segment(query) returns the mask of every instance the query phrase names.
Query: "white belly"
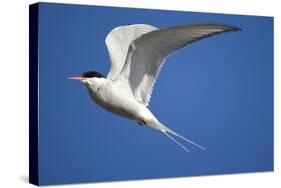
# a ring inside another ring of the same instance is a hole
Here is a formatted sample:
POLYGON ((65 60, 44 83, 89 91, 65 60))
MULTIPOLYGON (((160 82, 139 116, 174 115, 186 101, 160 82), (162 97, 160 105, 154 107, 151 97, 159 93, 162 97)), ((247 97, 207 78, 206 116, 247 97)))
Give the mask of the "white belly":
POLYGON ((94 88, 88 87, 88 90, 91 97, 96 103, 108 111, 121 116, 134 120, 138 121, 141 120, 150 113, 150 111, 142 104, 135 100, 135 98, 131 95, 127 93, 112 85, 103 85, 98 88, 94 88), (149 113, 145 111, 149 111, 149 113))

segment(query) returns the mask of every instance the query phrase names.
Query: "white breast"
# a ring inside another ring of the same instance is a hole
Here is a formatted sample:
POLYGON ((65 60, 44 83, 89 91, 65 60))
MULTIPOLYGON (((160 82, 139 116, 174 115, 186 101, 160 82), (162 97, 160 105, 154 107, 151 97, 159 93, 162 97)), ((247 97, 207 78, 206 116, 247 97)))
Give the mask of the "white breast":
POLYGON ((142 104, 135 100, 135 99, 131 93, 124 90, 118 86, 114 84, 115 83, 110 80, 104 79, 93 79, 93 80, 87 87, 90 97, 99 105, 108 111, 127 118, 135 120, 140 119, 142 116, 142 112, 146 109, 142 104))

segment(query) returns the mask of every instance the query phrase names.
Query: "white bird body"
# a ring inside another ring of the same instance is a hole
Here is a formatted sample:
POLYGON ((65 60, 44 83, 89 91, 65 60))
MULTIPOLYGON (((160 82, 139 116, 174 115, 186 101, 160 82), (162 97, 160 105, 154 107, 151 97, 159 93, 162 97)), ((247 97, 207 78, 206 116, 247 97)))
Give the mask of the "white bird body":
POLYGON ((215 24, 203 24, 180 26, 173 27, 165 29, 159 29, 153 26, 144 24, 136 24, 127 26, 120 26, 112 30, 106 37, 106 44, 108 49, 111 62, 111 68, 106 78, 97 72, 91 71, 83 73, 82 77, 71 77, 70 79, 78 80, 82 81, 85 85, 91 98, 99 105, 110 112, 135 121, 142 125, 146 125, 152 128, 159 130, 171 139, 186 151, 190 151, 183 146, 170 135, 176 136, 204 150, 205 148, 189 140, 168 128, 159 121, 148 108, 153 88, 162 66, 167 56, 190 43, 223 32, 240 30, 239 28, 231 26, 215 24))
MULTIPOLYGON (((125 89, 121 89, 119 85, 115 82, 111 80, 102 78, 92 78, 87 80, 85 84, 90 96, 95 102, 108 111, 121 116, 135 121, 141 124, 145 124, 149 122, 158 122, 157 118, 154 116, 148 108, 139 102, 135 100, 135 99, 131 92, 129 92, 125 89)), ((150 126, 157 129, 155 126, 151 125, 150 126)))

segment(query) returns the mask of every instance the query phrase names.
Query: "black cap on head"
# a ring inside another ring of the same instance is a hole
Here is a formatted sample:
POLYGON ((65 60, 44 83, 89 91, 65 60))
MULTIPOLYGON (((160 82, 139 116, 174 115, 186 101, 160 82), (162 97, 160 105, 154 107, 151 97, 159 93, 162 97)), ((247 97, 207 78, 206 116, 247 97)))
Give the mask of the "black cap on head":
POLYGON ((93 71, 87 71, 83 73, 82 76, 82 77, 87 78, 91 78, 95 77, 100 78, 104 78, 104 77, 101 73, 93 71))

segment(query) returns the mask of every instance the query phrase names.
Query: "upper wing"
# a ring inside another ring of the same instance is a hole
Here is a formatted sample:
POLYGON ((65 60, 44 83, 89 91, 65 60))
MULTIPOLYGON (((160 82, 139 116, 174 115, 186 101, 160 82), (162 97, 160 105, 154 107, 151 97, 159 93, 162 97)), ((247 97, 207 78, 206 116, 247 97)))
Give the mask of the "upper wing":
POLYGON ((125 65, 117 79, 122 85, 124 87, 131 90, 135 98, 140 102, 148 107, 153 87, 161 68, 164 63, 166 57, 173 52, 187 45, 188 44, 207 37, 224 32, 241 30, 239 28, 231 26, 226 25, 210 24, 200 24, 196 25, 190 25, 178 26, 165 29, 156 30, 149 33, 143 35, 131 43, 125 65))
POLYGON ((150 25, 140 24, 134 24, 136 25, 121 26, 114 28, 107 36, 105 40, 106 45, 108 50, 111 63, 111 67, 109 72, 107 76, 107 78, 113 80, 118 76, 122 69, 125 63, 126 58, 129 46, 133 40, 134 41, 137 38, 144 34, 152 31, 158 29, 155 27, 150 25))

